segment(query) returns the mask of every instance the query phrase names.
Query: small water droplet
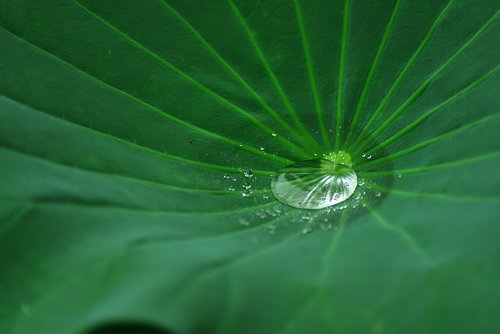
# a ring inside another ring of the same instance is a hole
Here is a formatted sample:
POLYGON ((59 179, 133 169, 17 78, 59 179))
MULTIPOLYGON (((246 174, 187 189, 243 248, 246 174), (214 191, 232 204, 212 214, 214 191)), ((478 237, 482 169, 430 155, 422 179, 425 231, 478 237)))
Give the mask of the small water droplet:
POLYGON ((371 158, 372 160, 372 155, 371 154, 367 156, 366 155, 366 159, 370 160, 371 158))
POLYGON ((356 174, 351 167, 325 159, 317 159, 298 162, 281 169, 272 179, 271 188, 274 195, 280 202, 297 208, 310 209, 320 209, 328 207, 344 201, 350 197, 354 192, 357 186, 358 182, 356 174))
POLYGON ((265 147, 261 146, 263 147, 260 147, 261 152, 262 151, 265 151, 265 147))
POLYGON ((402 178, 402 174, 400 173, 398 173, 397 176, 398 179, 401 179, 402 178))
POLYGON ((376 192, 375 195, 377 197, 381 197, 382 193, 380 192, 376 192))
POLYGON ((308 234, 312 232, 313 231, 311 226, 307 226, 302 229, 302 234, 308 234))
POLYGON ((252 171, 253 170, 245 170, 243 173, 244 177, 247 178, 252 178, 254 175, 252 171))
POLYGON ((264 194, 263 197, 263 199, 267 200, 268 198, 269 200, 269 194, 264 194))
POLYGON ((250 225, 250 221, 249 221, 244 218, 239 218, 240 224, 243 226, 248 226, 250 225))
POLYGON ((242 196, 245 197, 250 197, 251 195, 251 191, 247 189, 246 188, 243 192, 242 190, 242 196))
POLYGON ((234 191, 237 189, 233 186, 231 186, 227 189, 230 191, 234 191))
POLYGON ((275 133, 274 131, 271 135, 273 136, 271 137, 276 137, 277 135, 276 131, 275 133))
POLYGON ((21 304, 20 308, 21 312, 25 314, 29 314, 31 313, 31 309, 27 304, 23 303, 24 304, 21 304))
POLYGON ((230 175, 228 174, 224 174, 223 177, 225 179, 229 179, 230 177, 230 175))
POLYGON ((271 224, 272 225, 268 225, 267 228, 270 235, 271 233, 271 235, 275 234, 276 230, 276 226, 271 224))
POLYGON ((245 181, 242 185, 243 188, 248 190, 249 189, 251 188, 251 184, 245 181))
POLYGON ((331 229, 332 228, 332 224, 330 223, 320 223, 319 226, 322 231, 327 231, 331 229))

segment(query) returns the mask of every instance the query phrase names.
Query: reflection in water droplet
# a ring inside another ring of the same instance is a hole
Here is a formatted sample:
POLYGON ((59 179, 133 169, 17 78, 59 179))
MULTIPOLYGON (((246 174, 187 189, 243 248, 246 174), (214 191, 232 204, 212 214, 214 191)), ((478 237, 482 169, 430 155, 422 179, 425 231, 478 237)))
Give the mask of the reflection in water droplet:
POLYGON ((320 209, 331 206, 344 201, 350 197, 354 192, 357 186, 357 177, 353 169, 346 165, 323 159, 317 159, 298 162, 281 169, 273 178, 271 185, 272 191, 274 195, 280 202, 297 208, 310 209, 320 209))

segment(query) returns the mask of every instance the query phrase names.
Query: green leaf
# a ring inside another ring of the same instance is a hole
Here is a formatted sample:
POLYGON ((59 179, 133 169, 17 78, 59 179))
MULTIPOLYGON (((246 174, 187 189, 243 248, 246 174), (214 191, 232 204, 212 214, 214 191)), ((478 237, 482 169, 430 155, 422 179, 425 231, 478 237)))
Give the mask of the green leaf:
POLYGON ((500 152, 499 46, 500 22, 496 0, 382 1, 341 0, 195 1, 0 0, 0 332, 9 334, 120 333, 499 333, 499 256, 500 152), (271 179, 276 171, 295 162, 336 155, 340 149, 350 155, 359 183, 351 201, 323 210, 300 210, 281 204, 271 194, 271 179))

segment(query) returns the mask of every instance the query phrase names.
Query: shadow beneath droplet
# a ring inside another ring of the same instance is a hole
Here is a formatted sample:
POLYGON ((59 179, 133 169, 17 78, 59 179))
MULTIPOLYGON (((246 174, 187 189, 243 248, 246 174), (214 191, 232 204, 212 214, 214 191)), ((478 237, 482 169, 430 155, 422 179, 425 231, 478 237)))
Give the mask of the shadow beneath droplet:
POLYGON ((100 325, 88 331, 84 332, 84 334, 176 334, 172 331, 163 329, 159 327, 150 324, 146 324, 133 322, 116 322, 114 323, 109 323, 100 325))

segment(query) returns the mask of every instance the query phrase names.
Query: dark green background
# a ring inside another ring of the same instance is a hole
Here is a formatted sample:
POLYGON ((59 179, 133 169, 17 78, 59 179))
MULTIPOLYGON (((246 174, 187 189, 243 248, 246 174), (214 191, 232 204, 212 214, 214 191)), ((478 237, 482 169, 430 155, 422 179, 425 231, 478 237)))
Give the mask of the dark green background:
POLYGON ((411 1, 344 0, 194 1, 0 0, 0 298, 0 333, 19 334, 92 333, 147 333, 137 325, 147 325, 178 333, 499 333, 500 272, 499 171, 500 160, 498 76, 499 36, 498 2, 493 0, 411 1), (358 175, 367 181, 357 191, 368 191, 368 207, 346 208, 343 213, 305 212, 280 205, 268 192, 272 173, 293 161, 314 158, 336 146, 352 153, 358 175), (252 197, 241 197, 242 170, 253 169, 252 197), (379 149, 369 162, 352 142, 379 149), (369 185, 384 192, 380 201, 374 200, 369 185), (334 228, 322 231, 329 222, 334 228))

